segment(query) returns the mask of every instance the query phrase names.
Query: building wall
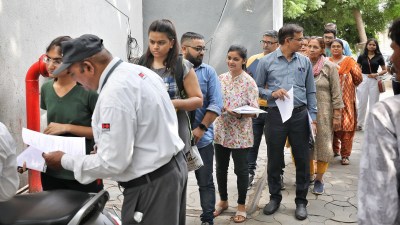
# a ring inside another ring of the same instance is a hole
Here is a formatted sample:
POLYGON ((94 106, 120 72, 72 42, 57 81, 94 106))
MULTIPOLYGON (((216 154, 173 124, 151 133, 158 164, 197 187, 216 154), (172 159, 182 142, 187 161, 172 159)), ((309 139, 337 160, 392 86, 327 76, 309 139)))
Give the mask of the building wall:
POLYGON ((40 55, 44 53, 47 46, 54 38, 63 35, 74 37, 87 33, 95 34, 104 39, 105 47, 114 55, 126 60, 127 56, 126 45, 128 30, 130 28, 133 36, 137 38, 138 43, 142 46, 142 0, 84 0, 37 0, 33 1, 19 0, 0 0, 0 86, 0 119, 9 129, 17 143, 17 149, 20 153, 24 148, 21 138, 21 129, 26 126, 25 91, 25 78, 28 68, 37 61, 40 55), (130 27, 127 23, 128 19, 109 4, 113 4, 129 17, 130 27))
MULTIPOLYGON (((282 0, 273 0, 269 1, 261 0, 204 0, 200 1, 196 0, 163 0, 161 5, 160 0, 147 0, 143 2, 143 22, 144 40, 148 40, 147 30, 153 20, 166 18, 171 20, 175 24, 179 40, 183 33, 190 31, 201 33, 205 38, 209 50, 205 55, 205 62, 215 67, 218 74, 228 71, 225 61, 226 54, 230 45, 235 44, 240 44, 245 46, 248 50, 248 56, 258 53, 262 51, 261 45, 259 43, 262 37, 263 32, 270 29, 274 29, 278 30, 282 25, 283 21, 283 15, 282 0)), ((144 41, 145 48, 147 50, 147 43, 144 41)))

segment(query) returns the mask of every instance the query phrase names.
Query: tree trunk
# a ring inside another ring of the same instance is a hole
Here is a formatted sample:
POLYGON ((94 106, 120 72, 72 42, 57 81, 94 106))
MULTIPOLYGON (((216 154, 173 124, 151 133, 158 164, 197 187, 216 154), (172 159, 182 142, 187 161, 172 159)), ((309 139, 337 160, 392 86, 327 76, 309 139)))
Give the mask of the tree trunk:
POLYGON ((362 17, 361 13, 359 9, 354 8, 353 11, 353 15, 355 19, 358 32, 360 41, 359 44, 365 44, 367 42, 367 38, 366 34, 362 17))

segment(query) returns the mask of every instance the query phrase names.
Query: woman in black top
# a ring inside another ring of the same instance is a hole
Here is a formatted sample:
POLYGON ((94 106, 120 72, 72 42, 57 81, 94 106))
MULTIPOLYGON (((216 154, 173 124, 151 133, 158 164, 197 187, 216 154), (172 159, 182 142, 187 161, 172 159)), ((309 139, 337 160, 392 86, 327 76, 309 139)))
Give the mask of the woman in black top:
POLYGON ((367 113, 367 104, 369 100, 369 109, 371 109, 374 104, 379 101, 379 97, 378 82, 379 76, 386 74, 386 68, 384 59, 380 51, 378 43, 376 39, 370 38, 366 43, 363 54, 359 55, 357 62, 360 66, 362 70, 363 78, 363 82, 358 86, 357 91, 357 97, 359 102, 358 107, 357 130, 362 130, 364 127, 365 118, 367 113), (379 65, 382 70, 378 73, 379 65))

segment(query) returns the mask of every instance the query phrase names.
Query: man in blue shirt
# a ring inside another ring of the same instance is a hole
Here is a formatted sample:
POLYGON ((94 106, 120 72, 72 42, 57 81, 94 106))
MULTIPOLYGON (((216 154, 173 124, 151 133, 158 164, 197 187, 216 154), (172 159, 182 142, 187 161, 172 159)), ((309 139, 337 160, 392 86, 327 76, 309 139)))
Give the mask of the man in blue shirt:
POLYGON ((187 32, 181 36, 181 45, 183 56, 194 65, 195 70, 203 96, 203 107, 196 109, 195 121, 193 125, 193 134, 198 148, 204 164, 204 166, 195 171, 196 178, 199 188, 201 205, 203 212, 200 217, 201 217, 202 225, 213 224, 215 203, 215 188, 213 180, 213 168, 214 148, 213 143, 214 135, 212 122, 220 115, 223 106, 221 89, 218 77, 214 68, 206 64, 202 63, 204 54, 206 50, 203 36, 199 34, 191 32, 187 32))
POLYGON ((256 72, 256 82, 260 92, 260 96, 268 101, 266 137, 268 158, 268 183, 270 195, 270 201, 265 207, 263 212, 268 215, 272 214, 279 208, 282 198, 280 180, 280 174, 282 167, 281 163, 284 156, 283 151, 287 136, 292 147, 292 152, 296 165, 296 199, 295 197, 296 208, 295 215, 297 219, 302 220, 307 219, 307 213, 306 206, 308 202, 306 198, 309 186, 309 160, 310 156, 309 147, 310 128, 309 124, 308 111, 313 121, 310 121, 314 130, 316 131, 316 91, 310 59, 296 52, 301 48, 303 37, 303 28, 295 24, 286 24, 278 31, 278 39, 281 47, 275 51, 262 58, 259 63, 256 72), (293 101, 294 107, 291 117, 283 124, 280 113, 276 103, 277 98, 283 100, 289 96, 287 92, 293 87, 293 98, 285 101, 293 101))
MULTIPOLYGON (((325 49, 325 53, 326 57, 330 57, 332 56, 330 48, 330 46, 333 40, 337 38, 336 36, 337 34, 336 25, 332 23, 329 23, 325 25, 324 34, 323 36, 326 48, 325 49)), ((343 42, 343 54, 347 56, 352 56, 352 52, 348 43, 348 42, 342 39, 338 38, 339 39, 343 42)))

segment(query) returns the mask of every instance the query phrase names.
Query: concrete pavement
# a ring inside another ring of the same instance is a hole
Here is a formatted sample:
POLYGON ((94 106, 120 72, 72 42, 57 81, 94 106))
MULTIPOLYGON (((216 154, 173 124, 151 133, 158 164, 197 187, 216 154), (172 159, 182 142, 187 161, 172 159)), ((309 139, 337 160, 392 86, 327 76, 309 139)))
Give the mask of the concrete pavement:
MULTIPOLYGON (((248 218, 243 224, 249 225, 270 224, 324 224, 328 225, 335 224, 357 224, 357 190, 359 167, 359 162, 363 138, 363 131, 358 131, 355 136, 352 153, 350 157, 350 165, 344 166, 340 164, 340 156, 331 161, 327 172, 324 177, 325 185, 325 193, 318 196, 311 193, 311 190, 306 198, 310 201, 307 207, 309 217, 303 221, 296 220, 294 216, 295 206, 294 200, 295 196, 295 169, 291 157, 289 149, 285 148, 285 159, 286 165, 284 178, 286 190, 282 191, 283 198, 279 209, 275 214, 267 216, 262 213, 262 209, 269 200, 269 196, 268 187, 266 183, 266 145, 263 138, 260 148, 258 159, 258 167, 256 171, 255 185, 248 191, 246 203, 247 206, 248 218)), ((200 217, 201 210, 197 183, 193 172, 189 172, 189 176, 187 194, 187 225, 201 225, 200 217)), ((215 219, 215 225, 228 225, 235 224, 232 219, 236 211, 237 201, 236 176, 233 171, 233 162, 231 161, 228 178, 229 209, 215 219)), ((115 182, 105 180, 105 187, 109 192, 111 197, 107 205, 108 208, 121 208, 123 197, 115 182)), ((394 95, 388 81, 386 93, 381 94, 381 99, 394 95)), ((214 182, 217 188, 215 173, 214 174, 214 182)), ((219 197, 217 192, 217 201, 218 203, 219 197)), ((314 187, 311 185, 310 190, 314 187)))

